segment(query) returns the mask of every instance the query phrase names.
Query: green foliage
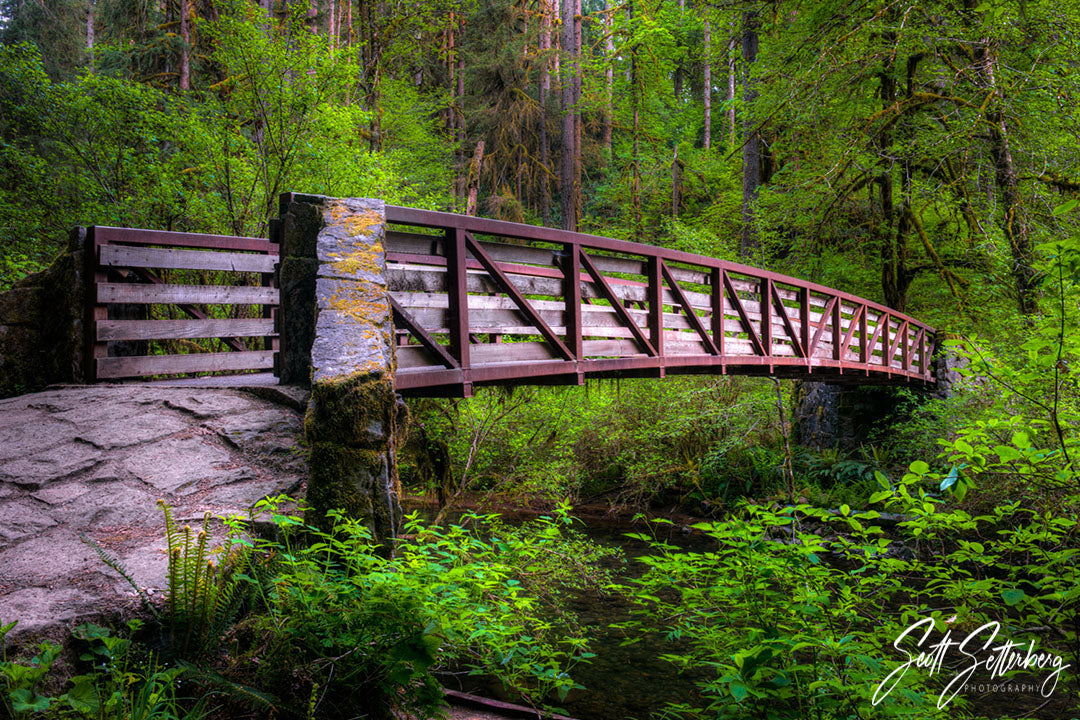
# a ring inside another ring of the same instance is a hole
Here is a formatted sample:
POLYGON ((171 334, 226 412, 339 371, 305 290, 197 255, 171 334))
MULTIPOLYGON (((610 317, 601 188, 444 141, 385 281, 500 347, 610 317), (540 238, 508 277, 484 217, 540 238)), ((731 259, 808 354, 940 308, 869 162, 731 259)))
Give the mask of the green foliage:
POLYGON ((169 506, 160 499, 157 504, 164 512, 169 563, 167 577, 165 619, 169 627, 170 651, 180 657, 196 656, 213 648, 220 638, 227 624, 234 619, 240 597, 237 591, 245 572, 251 572, 251 544, 234 525, 222 543, 215 547, 208 532, 210 513, 204 515, 202 528, 196 532, 189 526, 178 527, 169 506))
POLYGON ((265 589, 265 613, 249 621, 259 637, 257 679, 276 688, 294 687, 282 700, 295 707, 314 696, 319 716, 353 715, 360 710, 372 717, 389 717, 392 712, 435 713, 443 697, 436 676, 451 664, 500 679, 507 688, 541 701, 551 692, 562 698, 575 684, 569 674, 575 664, 588 659, 587 644, 564 600, 565 590, 607 583, 607 577, 592 566, 605 553, 573 533, 566 506, 553 515, 516 528, 501 525, 495 516, 467 515, 450 528, 426 527, 413 516, 390 559, 377 551, 365 526, 333 512, 334 527, 327 533, 304 527, 299 516, 277 514, 273 503, 266 505, 282 534, 281 542, 255 541, 256 551, 274 555, 276 572, 265 589))
POLYGON ((875 708, 872 702, 874 690, 887 674, 888 645, 908 625, 907 614, 893 610, 903 597, 904 585, 884 551, 889 542, 872 523, 877 512, 852 513, 846 506, 836 515, 804 505, 776 510, 748 504, 727 521, 694 525, 716 543, 710 551, 686 552, 664 542, 652 542, 653 553, 641 559, 648 568, 642 577, 625 588, 643 619, 623 626, 634 633, 656 631, 683 644, 663 657, 679 667, 706 672, 700 684, 707 706, 674 706, 669 713, 675 717, 746 718, 838 718, 910 715, 922 717, 952 716, 936 709, 935 700, 909 672, 904 687, 875 708), (824 541, 818 522, 843 532, 837 542, 824 541), (649 628, 657 617, 661 626, 649 628))
MULTIPOLYGON (((138 653, 130 638, 114 636, 109 629, 86 623, 75 628, 71 633, 85 647, 78 657, 89 670, 69 678, 67 691, 56 697, 43 694, 43 686, 60 655, 60 647, 49 643, 42 643, 37 654, 27 661, 8 660, 5 654, 0 663, 0 679, 4 683, 0 693, 0 706, 13 718, 91 718, 95 720, 196 720, 204 715, 203 701, 185 708, 177 692, 184 670, 178 668, 162 669, 154 658, 138 653)), ((15 623, 0 627, 0 647, 4 647, 5 637, 15 623)), ((128 621, 128 632, 133 636, 141 627, 141 621, 128 621)))
POLYGON ((428 434, 447 437, 457 484, 477 490, 495 490, 508 498, 548 500, 566 495, 575 501, 603 496, 613 503, 639 506, 651 500, 681 498, 696 504, 774 488, 775 478, 766 449, 745 450, 756 442, 771 446, 776 435, 775 408, 767 387, 756 382, 721 378, 668 378, 662 381, 630 380, 566 389, 518 388, 512 392, 484 391, 467 401, 426 400, 412 404, 412 415, 428 434))

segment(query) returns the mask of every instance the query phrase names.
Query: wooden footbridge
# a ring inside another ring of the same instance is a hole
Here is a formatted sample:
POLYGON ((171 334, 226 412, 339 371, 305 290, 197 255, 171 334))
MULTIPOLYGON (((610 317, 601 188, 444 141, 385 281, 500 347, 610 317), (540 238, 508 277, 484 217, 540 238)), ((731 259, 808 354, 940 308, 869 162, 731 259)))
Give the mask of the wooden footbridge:
MULTIPOLYGON (((844 292, 765 270, 670 249, 555 229, 386 205, 385 258, 395 331, 398 390, 409 395, 469 395, 476 384, 582 384, 587 377, 663 376, 671 372, 761 375, 850 383, 933 384, 934 330, 914 318, 844 292)), ((89 369, 97 380, 220 371, 269 371, 277 348, 275 266, 278 247, 272 228, 272 240, 99 227, 90 228, 94 296, 88 319, 90 332, 89 369), (197 338, 222 338, 221 351, 115 356, 109 345, 120 341, 172 341, 173 350, 197 338), (120 306, 150 309, 134 319, 117 311, 120 306)))

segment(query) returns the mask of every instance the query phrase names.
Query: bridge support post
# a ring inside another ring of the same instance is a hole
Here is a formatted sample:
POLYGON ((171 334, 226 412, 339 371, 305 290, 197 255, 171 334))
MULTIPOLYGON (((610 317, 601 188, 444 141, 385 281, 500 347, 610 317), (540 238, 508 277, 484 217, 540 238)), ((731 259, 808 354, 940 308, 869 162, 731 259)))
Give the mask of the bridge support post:
POLYGON ((393 539, 400 516, 396 462, 397 428, 403 423, 405 410, 395 391, 394 331, 387 284, 384 204, 380 199, 342 199, 290 194, 282 196, 280 285, 281 289, 281 352, 276 363, 281 381, 311 385, 311 395, 303 429, 311 451, 307 499, 310 524, 327 527, 326 512, 337 508, 367 524, 377 541, 387 544, 393 539))
POLYGON ((898 420, 896 411, 899 399, 895 388, 880 386, 856 386, 804 381, 796 384, 793 412, 796 443, 816 449, 836 448, 847 451, 855 450, 868 441, 873 432, 882 430, 898 420))

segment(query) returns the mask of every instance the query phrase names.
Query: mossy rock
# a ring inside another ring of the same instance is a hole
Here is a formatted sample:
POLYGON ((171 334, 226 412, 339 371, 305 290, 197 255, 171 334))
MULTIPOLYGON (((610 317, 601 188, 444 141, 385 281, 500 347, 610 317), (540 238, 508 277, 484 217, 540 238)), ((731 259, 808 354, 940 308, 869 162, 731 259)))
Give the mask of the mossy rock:
POLYGON ((356 374, 339 381, 316 382, 312 388, 311 400, 304 424, 306 438, 311 444, 327 442, 356 447, 391 447, 396 424, 397 402, 392 375, 388 373, 356 374))
POLYGON ((384 451, 343 447, 333 443, 317 443, 311 448, 307 501, 309 507, 306 520, 310 524, 327 530, 331 524, 325 514, 331 510, 340 509, 348 516, 359 520, 375 531, 375 512, 373 506, 373 497, 377 497, 389 481, 390 472, 388 454, 384 451))

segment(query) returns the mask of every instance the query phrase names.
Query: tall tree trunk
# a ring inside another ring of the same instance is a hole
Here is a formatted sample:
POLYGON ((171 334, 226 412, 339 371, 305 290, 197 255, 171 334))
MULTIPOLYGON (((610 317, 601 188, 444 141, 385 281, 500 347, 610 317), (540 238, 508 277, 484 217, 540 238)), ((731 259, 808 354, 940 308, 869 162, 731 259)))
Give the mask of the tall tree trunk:
POLYGON ((605 26, 605 109, 602 142, 606 156, 610 159, 612 151, 612 138, 614 111, 613 105, 614 85, 614 63, 615 59, 613 29, 614 25, 612 15, 614 11, 610 0, 605 0, 604 10, 605 26))
MULTIPOLYGON (((345 38, 345 43, 346 47, 351 46, 353 39, 353 0, 346 0, 346 26, 347 30, 345 38)), ((264 0, 269 5, 272 0, 264 0)))
POLYGON ((95 19, 95 0, 89 0, 88 5, 88 10, 86 28, 86 48, 91 60, 91 65, 93 64, 95 33, 94 23, 95 19))
POLYGON ((329 0, 328 27, 328 34, 330 42, 332 48, 336 49, 338 44, 337 29, 338 18, 337 13, 337 5, 336 0, 329 0))
POLYGON ((703 148, 707 150, 711 148, 712 120, 712 74, 711 51, 711 32, 710 21, 706 17, 704 25, 703 60, 704 67, 703 78, 703 98, 704 116, 703 139, 703 148))
POLYGON ((360 45, 360 55, 362 78, 367 108, 371 113, 369 124, 369 148, 372 153, 381 150, 381 100, 380 95, 381 73, 381 40, 377 23, 379 14, 372 6, 374 0, 363 0, 360 5, 360 24, 363 35, 360 45))
POLYGON ((563 229, 575 231, 577 227, 578 208, 575 203, 576 193, 577 146, 576 148, 577 126, 575 99, 576 50, 575 41, 575 21, 574 16, 578 0, 562 0, 561 13, 562 26, 561 31, 561 39, 562 51, 565 56, 561 93, 562 105, 562 127, 561 196, 562 224, 563 229))
POLYGON ((678 144, 674 144, 672 167, 672 219, 678 218, 681 192, 681 183, 680 164, 678 152, 678 144))
POLYGON ((742 38, 744 117, 742 227, 742 233, 740 245, 740 258, 747 259, 755 254, 759 246, 759 241, 753 215, 753 206, 758 194, 761 182, 761 136, 755 125, 756 120, 754 110, 757 93, 751 70, 758 53, 758 33, 759 21, 756 10, 746 10, 743 15, 743 33, 742 38))
MULTIPOLYGON (((449 81, 449 93, 452 98, 456 97, 456 69, 454 23, 454 13, 450 13, 450 27, 444 31, 444 43, 447 61, 447 70, 449 81)), ((456 141, 456 124, 457 120, 455 109, 456 103, 452 101, 446 110, 446 127, 451 141, 456 141)))
MULTIPOLYGON (((681 58, 676 64, 673 75, 673 89, 674 99, 677 107, 681 101, 683 86, 683 69, 681 58)), ((678 0, 678 35, 677 42, 681 48, 683 44, 683 19, 685 8, 685 0, 678 0)), ((706 19, 706 38, 708 31, 708 22, 706 19)))
POLYGON ((736 79, 737 75, 736 64, 738 40, 733 26, 731 38, 728 44, 728 60, 727 95, 728 107, 727 112, 729 124, 729 146, 733 151, 736 146, 737 132, 735 103, 736 89, 736 79))
POLYGON ((456 130, 458 143, 463 147, 467 136, 465 118, 465 67, 464 52, 460 45, 460 40, 457 55, 456 86, 456 95, 455 110, 457 117, 456 130))
POLYGON ((179 24, 181 45, 180 49, 179 88, 183 90, 190 90, 190 49, 191 45, 190 28, 190 17, 191 8, 188 0, 179 0, 180 20, 179 24))
POLYGON ((574 61, 573 65, 574 79, 574 117, 575 121, 574 136, 574 195, 573 204, 575 212, 574 224, 576 230, 580 223, 583 205, 582 198, 582 165, 583 117, 581 110, 582 104, 582 69, 581 64, 583 11, 582 0, 575 0, 574 17, 574 46, 573 53, 574 61))
MULTIPOLYGON (((637 64, 637 46, 635 41, 630 48, 630 79, 632 103, 632 148, 631 171, 631 203, 634 235, 636 240, 640 240, 639 236, 642 230, 640 187, 640 98, 639 76, 637 64)), ((633 15, 633 1, 628 4, 630 14, 629 19, 632 27, 633 15)))
POLYGON ((551 43, 551 9, 550 0, 540 0, 540 9, 541 13, 540 26, 539 49, 541 58, 539 84, 540 123, 539 132, 541 170, 540 175, 542 225, 550 226, 550 143, 547 126, 547 108, 551 86, 551 78, 549 70, 551 43))
MULTIPOLYGON (((901 291, 905 272, 906 259, 898 250, 898 246, 907 246, 902 240, 908 229, 908 215, 903 212, 894 236, 893 226, 895 214, 894 200, 893 165, 890 154, 892 142, 891 126, 885 126, 877 136, 880 169, 876 178, 879 191, 879 202, 882 218, 878 230, 881 246, 882 278, 882 290, 886 305, 898 310, 904 310, 905 293, 901 291)), ((896 87, 891 56, 886 56, 881 72, 879 91, 882 109, 892 107, 896 101, 896 87)))
POLYGON ((477 215, 478 196, 479 184, 485 145, 485 141, 481 140, 477 143, 471 162, 468 169, 466 214, 472 216, 477 215))
POLYGON ((988 38, 977 53, 976 57, 980 65, 979 71, 986 86, 993 94, 986 111, 986 119, 990 137, 989 150, 994 169, 996 185, 1001 195, 1003 233, 1009 244, 1012 260, 1012 273, 1017 295, 1018 310, 1027 317, 1037 312, 1037 295, 1036 274, 1033 266, 1034 258, 1029 222, 1020 194, 1018 176, 1011 151, 1008 125, 1004 109, 1004 101, 996 80, 997 61, 996 49, 988 38))

